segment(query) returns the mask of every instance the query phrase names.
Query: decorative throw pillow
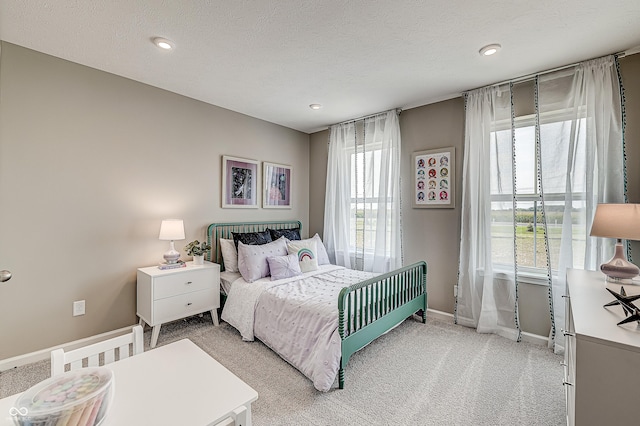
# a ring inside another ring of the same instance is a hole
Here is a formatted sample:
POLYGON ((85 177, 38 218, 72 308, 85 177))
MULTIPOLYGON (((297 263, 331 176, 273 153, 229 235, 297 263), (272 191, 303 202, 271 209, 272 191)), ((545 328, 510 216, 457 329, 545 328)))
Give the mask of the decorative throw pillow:
POLYGON ((233 240, 231 239, 223 239, 219 239, 224 267, 226 271, 233 272, 238 272, 238 259, 237 250, 233 240))
POLYGON ((271 276, 271 280, 276 280, 293 277, 302 274, 298 260, 297 254, 290 254, 292 255, 268 257, 267 260, 269 267, 271 276))
POLYGON ((330 260, 327 253, 326 249, 319 235, 317 233, 311 238, 300 241, 307 242, 312 241, 316 242, 317 255, 317 259, 318 265, 330 264, 330 260))
POLYGON ((252 282, 264 277, 269 276, 269 265, 267 259, 269 257, 287 255, 287 247, 286 240, 284 237, 272 242, 260 245, 249 245, 239 242, 238 247, 238 267, 241 274, 245 281, 252 282))
POLYGON ((267 228, 270 233, 272 240, 276 240, 282 236, 286 237, 289 240, 301 240, 300 232, 300 228, 286 229, 271 229, 267 228))
POLYGON ((242 242, 246 245, 260 245, 265 244, 272 241, 271 235, 268 230, 258 232, 238 233, 232 232, 234 242, 237 249, 238 245, 238 242, 242 242))
POLYGON ((295 241, 287 243, 287 250, 290 255, 294 253, 297 257, 300 265, 301 272, 309 272, 318 269, 318 264, 316 250, 316 241, 295 241))

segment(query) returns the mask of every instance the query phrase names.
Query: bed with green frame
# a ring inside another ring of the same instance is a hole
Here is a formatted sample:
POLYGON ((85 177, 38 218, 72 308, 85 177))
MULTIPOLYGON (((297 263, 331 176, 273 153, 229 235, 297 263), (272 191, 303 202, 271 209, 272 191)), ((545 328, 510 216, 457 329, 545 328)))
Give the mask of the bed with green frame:
MULTIPOLYGON (((338 331, 341 341, 341 355, 338 373, 339 388, 344 389, 344 370, 351 356, 360 349, 413 315, 419 312, 422 323, 426 323, 427 296, 426 280, 427 276, 427 262, 421 261, 343 288, 342 287, 336 302, 338 310, 338 331)), ((207 241, 212 247, 207 260, 219 263, 223 272, 224 266, 219 239, 232 239, 232 233, 261 232, 268 228, 280 230, 298 228, 302 231, 302 224, 298 221, 274 221, 270 222, 214 223, 207 228, 207 241)))

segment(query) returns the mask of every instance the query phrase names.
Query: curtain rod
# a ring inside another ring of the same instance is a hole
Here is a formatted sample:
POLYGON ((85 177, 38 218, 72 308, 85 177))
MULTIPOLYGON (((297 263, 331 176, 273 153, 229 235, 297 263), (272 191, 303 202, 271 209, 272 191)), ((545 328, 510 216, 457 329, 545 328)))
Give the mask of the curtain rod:
MULTIPOLYGON (((334 125, 339 125, 346 124, 370 118, 380 115, 385 114, 389 111, 392 111, 390 110, 386 111, 385 111, 372 114, 360 117, 331 125, 330 127, 334 125)), ((398 115, 400 115, 402 111, 402 109, 400 108, 396 108, 395 110, 398 115)))
MULTIPOLYGON (((503 84, 512 83, 516 83, 531 79, 537 76, 543 75, 577 66, 581 63, 591 60, 605 57, 610 55, 606 55, 598 57, 589 59, 550 69, 543 71, 529 74, 503 81, 483 86, 468 90, 462 92, 463 95, 467 93, 478 89, 498 86, 503 84)), ((618 58, 622 58, 626 56, 627 51, 610 54, 618 58)))

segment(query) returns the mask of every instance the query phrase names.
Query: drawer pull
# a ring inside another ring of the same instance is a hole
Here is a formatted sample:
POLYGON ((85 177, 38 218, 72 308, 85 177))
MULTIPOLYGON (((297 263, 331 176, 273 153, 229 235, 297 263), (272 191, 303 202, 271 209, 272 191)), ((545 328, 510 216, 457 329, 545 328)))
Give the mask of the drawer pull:
POLYGON ((573 384, 565 381, 563 381, 563 386, 566 385, 570 386, 574 386, 573 384))
POLYGON ((563 295, 560 297, 570 299, 570 295, 563 295))
POLYGON ((561 329, 561 333, 565 336, 575 337, 575 333, 571 332, 561 329))
POLYGON ((567 367, 567 364, 563 362, 562 362, 559 364, 563 367, 567 367))
POLYGON ((192 283, 192 281, 188 281, 187 283, 186 281, 186 285, 191 285, 192 283))
POLYGON ((188 302, 187 305, 187 306, 191 306, 192 304, 192 302, 188 302))

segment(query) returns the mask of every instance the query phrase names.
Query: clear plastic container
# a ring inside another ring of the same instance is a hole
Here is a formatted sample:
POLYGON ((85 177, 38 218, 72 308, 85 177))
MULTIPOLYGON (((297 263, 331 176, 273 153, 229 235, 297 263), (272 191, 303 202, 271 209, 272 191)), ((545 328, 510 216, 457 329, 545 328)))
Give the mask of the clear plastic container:
POLYGON ((93 426, 100 425, 107 415, 114 391, 114 385, 113 374, 111 370, 103 367, 83 368, 55 376, 39 383, 27 390, 17 399, 14 412, 14 423, 19 426, 93 426))

